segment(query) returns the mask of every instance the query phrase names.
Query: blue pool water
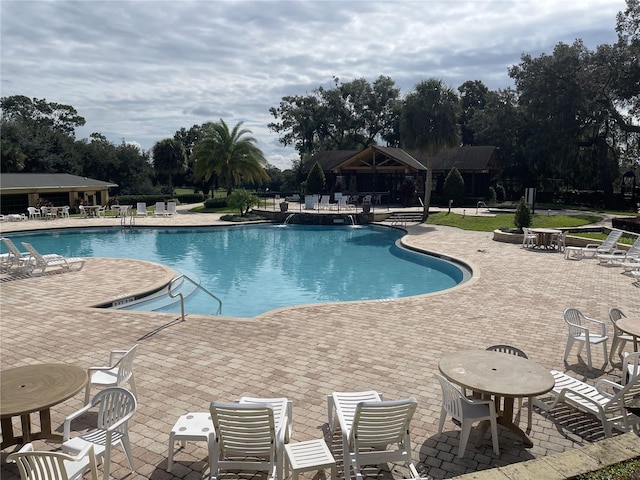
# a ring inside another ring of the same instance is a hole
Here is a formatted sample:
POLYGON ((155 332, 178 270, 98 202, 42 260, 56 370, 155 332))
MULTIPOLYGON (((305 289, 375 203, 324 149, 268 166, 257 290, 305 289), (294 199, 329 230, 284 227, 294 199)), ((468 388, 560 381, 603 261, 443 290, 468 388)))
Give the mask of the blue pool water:
MULTIPOLYGON (((398 230, 376 226, 335 226, 265 225, 195 228, 122 228, 33 232, 10 236, 19 247, 21 241, 31 242, 40 253, 56 253, 66 256, 130 258, 161 263, 200 279, 203 286, 223 301, 222 315, 251 317, 276 308, 293 305, 368 299, 389 299, 417 295, 450 288, 467 279, 470 273, 451 263, 399 248, 395 242, 404 234, 398 230)), ((210 297, 197 293, 186 299, 186 313, 214 314, 217 304, 212 306, 210 297)), ((176 305, 170 311, 180 311, 176 305)))

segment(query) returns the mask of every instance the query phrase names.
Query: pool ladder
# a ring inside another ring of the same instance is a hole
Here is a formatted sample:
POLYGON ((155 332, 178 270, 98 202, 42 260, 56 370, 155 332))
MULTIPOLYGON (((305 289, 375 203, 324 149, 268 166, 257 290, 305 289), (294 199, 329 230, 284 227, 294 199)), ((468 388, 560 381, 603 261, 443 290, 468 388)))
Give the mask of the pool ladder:
POLYGON ((218 308, 215 315, 221 315, 222 311, 222 301, 199 283, 195 281, 187 275, 182 274, 173 278, 168 287, 167 292, 170 298, 174 298, 179 297, 180 301, 181 311, 181 316, 183 321, 185 320, 184 297, 182 293, 173 294, 172 289, 173 285, 180 280, 187 280, 215 300, 218 304, 218 308))

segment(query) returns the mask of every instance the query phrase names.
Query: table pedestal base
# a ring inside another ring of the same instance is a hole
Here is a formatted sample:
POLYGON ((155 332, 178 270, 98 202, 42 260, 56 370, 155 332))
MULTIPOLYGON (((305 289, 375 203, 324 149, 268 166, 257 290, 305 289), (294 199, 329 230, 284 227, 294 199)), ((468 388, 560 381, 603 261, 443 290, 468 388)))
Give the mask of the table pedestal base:
POLYGON ((22 431, 22 436, 14 436, 12 417, 5 417, 0 420, 0 424, 2 431, 2 441, 0 445, 0 450, 9 446, 16 445, 23 445, 33 440, 46 439, 63 440, 63 435, 52 433, 51 428, 51 422, 50 409, 47 408, 39 411, 40 417, 41 431, 33 433, 31 427, 31 423, 30 414, 26 414, 20 415, 22 431))

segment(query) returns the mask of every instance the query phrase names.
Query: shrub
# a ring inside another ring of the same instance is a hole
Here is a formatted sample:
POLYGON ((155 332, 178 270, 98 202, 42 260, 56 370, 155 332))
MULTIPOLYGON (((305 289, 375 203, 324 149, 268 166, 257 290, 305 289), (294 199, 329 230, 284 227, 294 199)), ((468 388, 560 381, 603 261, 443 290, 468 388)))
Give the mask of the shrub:
POLYGON ((506 192, 504 187, 500 184, 497 184, 495 188, 496 194, 496 198, 497 202, 501 203, 505 201, 506 199, 506 192))
POLYGON ((223 197, 221 198, 210 198, 204 201, 204 207, 207 209, 226 208, 228 205, 227 200, 228 199, 223 197))
POLYGON ((523 228, 528 228, 532 225, 533 216, 529 208, 526 204, 524 198, 521 198, 517 206, 514 218, 514 224, 521 232, 523 228))
POLYGON ((245 189, 240 189, 233 192, 228 198, 228 203, 229 207, 234 208, 238 210, 241 216, 245 216, 252 207, 260 204, 260 200, 258 196, 252 193, 245 189))
POLYGON ((460 206, 463 204, 464 194, 464 180, 457 168, 453 167, 448 174, 445 179, 443 188, 445 197, 449 200, 453 200, 454 205, 460 206))
POLYGON ((305 194, 318 194, 323 192, 325 188, 325 181, 326 181, 324 173, 321 167, 317 161, 311 170, 308 175, 305 184, 305 194))
POLYGON ((177 199, 178 199, 180 203, 185 204, 199 203, 204 201, 204 195, 201 193, 193 193, 191 194, 183 194, 177 195, 177 199))

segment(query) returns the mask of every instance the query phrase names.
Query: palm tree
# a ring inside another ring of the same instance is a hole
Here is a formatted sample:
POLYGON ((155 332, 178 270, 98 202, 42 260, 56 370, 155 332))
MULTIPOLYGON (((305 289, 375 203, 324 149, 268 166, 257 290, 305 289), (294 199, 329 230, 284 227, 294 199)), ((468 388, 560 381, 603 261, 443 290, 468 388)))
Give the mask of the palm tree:
POLYGON ((228 197, 232 191, 242 180, 250 183, 255 182, 268 181, 269 177, 266 171, 268 164, 261 150, 254 145, 257 141, 254 137, 249 136, 252 132, 247 129, 241 129, 243 122, 239 122, 231 132, 226 124, 222 119, 217 123, 210 123, 203 125, 204 135, 193 151, 194 165, 194 178, 209 181, 213 175, 217 175, 226 190, 228 197))
POLYGON ((180 141, 173 138, 167 138, 156 143, 152 149, 153 159, 153 163, 156 174, 168 174, 170 195, 173 196, 173 187, 172 176, 179 173, 183 173, 187 168, 187 158, 184 146, 180 141))
POLYGON ((407 95, 402 110, 400 122, 400 135, 403 148, 412 149, 425 152, 427 160, 427 173, 425 185, 423 221, 428 218, 433 178, 432 174, 433 166, 433 159, 441 148, 456 146, 459 138, 458 131, 459 99, 454 90, 444 85, 443 81, 436 79, 428 79, 417 84, 414 91, 407 95))

